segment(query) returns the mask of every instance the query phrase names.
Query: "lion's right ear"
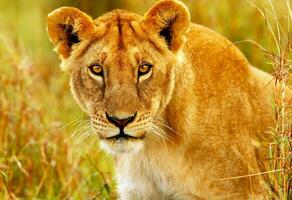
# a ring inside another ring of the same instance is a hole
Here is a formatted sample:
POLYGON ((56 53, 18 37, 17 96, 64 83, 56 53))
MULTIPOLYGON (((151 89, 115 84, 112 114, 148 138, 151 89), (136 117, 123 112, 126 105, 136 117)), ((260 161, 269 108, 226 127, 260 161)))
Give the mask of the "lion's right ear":
POLYGON ((55 10, 48 15, 47 22, 47 31, 50 39, 56 47, 56 49, 62 58, 66 58, 70 56, 71 51, 73 45, 80 42, 80 41, 89 39, 94 32, 95 24, 94 26, 93 21, 90 16, 81 11, 76 8, 70 7, 62 7, 55 10))

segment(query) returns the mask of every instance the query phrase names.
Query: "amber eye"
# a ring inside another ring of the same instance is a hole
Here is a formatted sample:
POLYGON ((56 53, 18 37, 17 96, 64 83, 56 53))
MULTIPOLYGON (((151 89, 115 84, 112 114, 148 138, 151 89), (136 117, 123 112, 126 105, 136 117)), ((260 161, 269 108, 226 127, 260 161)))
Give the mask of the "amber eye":
POLYGON ((88 69, 91 75, 92 74, 98 76, 103 76, 103 68, 99 65, 93 65, 88 68, 88 69))
POLYGON ((151 70, 152 69, 152 65, 150 64, 142 64, 141 66, 140 64, 138 71, 138 75, 141 76, 148 74, 151 70))

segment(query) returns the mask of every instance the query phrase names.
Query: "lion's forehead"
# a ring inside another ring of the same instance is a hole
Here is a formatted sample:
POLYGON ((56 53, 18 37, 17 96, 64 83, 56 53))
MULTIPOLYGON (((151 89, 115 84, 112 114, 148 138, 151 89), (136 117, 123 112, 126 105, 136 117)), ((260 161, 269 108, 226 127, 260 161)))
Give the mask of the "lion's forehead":
POLYGON ((113 68, 119 67, 120 68, 135 66, 144 62, 145 61, 151 62, 152 60, 152 56, 142 48, 140 48, 136 46, 132 46, 127 48, 114 51, 111 49, 110 45, 94 44, 90 49, 87 54, 83 57, 84 63, 89 66, 89 65, 96 64, 100 64, 106 67, 107 66, 113 68))
MULTIPOLYGON (((151 63, 156 56, 150 43, 146 40, 142 40, 138 38, 132 30, 120 29, 124 31, 119 31, 117 25, 113 25, 112 30, 109 31, 107 36, 98 40, 94 42, 89 46, 88 50, 84 59, 88 64, 94 64, 97 60, 97 63, 101 64, 106 63, 122 66, 127 66, 144 62, 151 63)), ((123 26, 129 26, 127 24, 123 26)))
POLYGON ((134 14, 124 10, 115 10, 111 12, 106 14, 99 19, 99 17, 95 22, 96 24, 100 23, 104 24, 106 29, 105 33, 101 39, 102 40, 103 40, 106 45, 110 46, 111 50, 114 51, 130 48, 134 45, 138 43, 141 39, 137 33, 135 31, 132 26, 132 21, 136 21, 140 18, 134 15, 134 14))
POLYGON ((118 19, 131 21, 136 20, 140 20, 142 16, 130 11, 121 9, 115 9, 111 11, 106 13, 101 16, 100 16, 96 19, 94 21, 96 24, 100 22, 114 22, 118 20, 118 19))

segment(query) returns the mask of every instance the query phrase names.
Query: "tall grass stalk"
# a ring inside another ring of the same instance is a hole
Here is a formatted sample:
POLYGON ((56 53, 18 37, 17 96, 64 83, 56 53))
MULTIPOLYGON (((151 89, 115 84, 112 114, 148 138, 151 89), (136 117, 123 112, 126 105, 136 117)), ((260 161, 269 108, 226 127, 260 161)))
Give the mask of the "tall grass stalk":
POLYGON ((266 9, 258 9, 265 19, 266 28, 270 42, 270 47, 266 49, 262 47, 269 62, 273 66, 274 72, 273 74, 274 78, 274 127, 271 127, 270 132, 274 140, 269 146, 268 155, 269 155, 270 165, 269 181, 268 186, 270 200, 285 200, 292 199, 292 134, 291 107, 292 105, 291 92, 292 48, 291 26, 292 18, 292 12, 290 2, 286 1, 288 12, 288 16, 284 16, 286 19, 286 24, 281 23, 280 19, 271 0, 268 0, 266 9))

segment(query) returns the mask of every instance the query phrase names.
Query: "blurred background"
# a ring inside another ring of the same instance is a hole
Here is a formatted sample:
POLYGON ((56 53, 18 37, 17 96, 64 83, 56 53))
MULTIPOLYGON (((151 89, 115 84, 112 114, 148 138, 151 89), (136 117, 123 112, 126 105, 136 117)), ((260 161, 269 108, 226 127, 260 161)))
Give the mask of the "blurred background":
MULTIPOLYGON (((0 199, 115 199, 115 182, 113 177, 114 171, 111 158, 103 152, 99 150, 96 138, 83 136, 87 130, 88 122, 85 114, 81 112, 71 96, 68 84, 68 75, 59 69, 59 60, 57 54, 52 51, 53 47, 49 41, 46 32, 46 15, 60 6, 74 6, 86 12, 95 18, 115 8, 127 9, 142 15, 156 0, 13 0, 0 0, 0 199)), ((189 7, 193 22, 206 26, 218 32, 236 44, 244 53, 252 65, 269 72, 273 72, 273 68, 269 64, 265 58, 265 54, 253 43, 245 40, 252 40, 266 48, 273 49, 275 47, 269 34, 266 34, 267 23, 258 8, 266 8, 267 17, 272 12, 277 13, 279 23, 287 21, 287 4, 291 0, 184 0, 183 2, 189 7), (272 2, 275 10, 271 9, 270 2, 272 2)), ((282 25, 283 30, 289 30, 288 25, 282 25)))

